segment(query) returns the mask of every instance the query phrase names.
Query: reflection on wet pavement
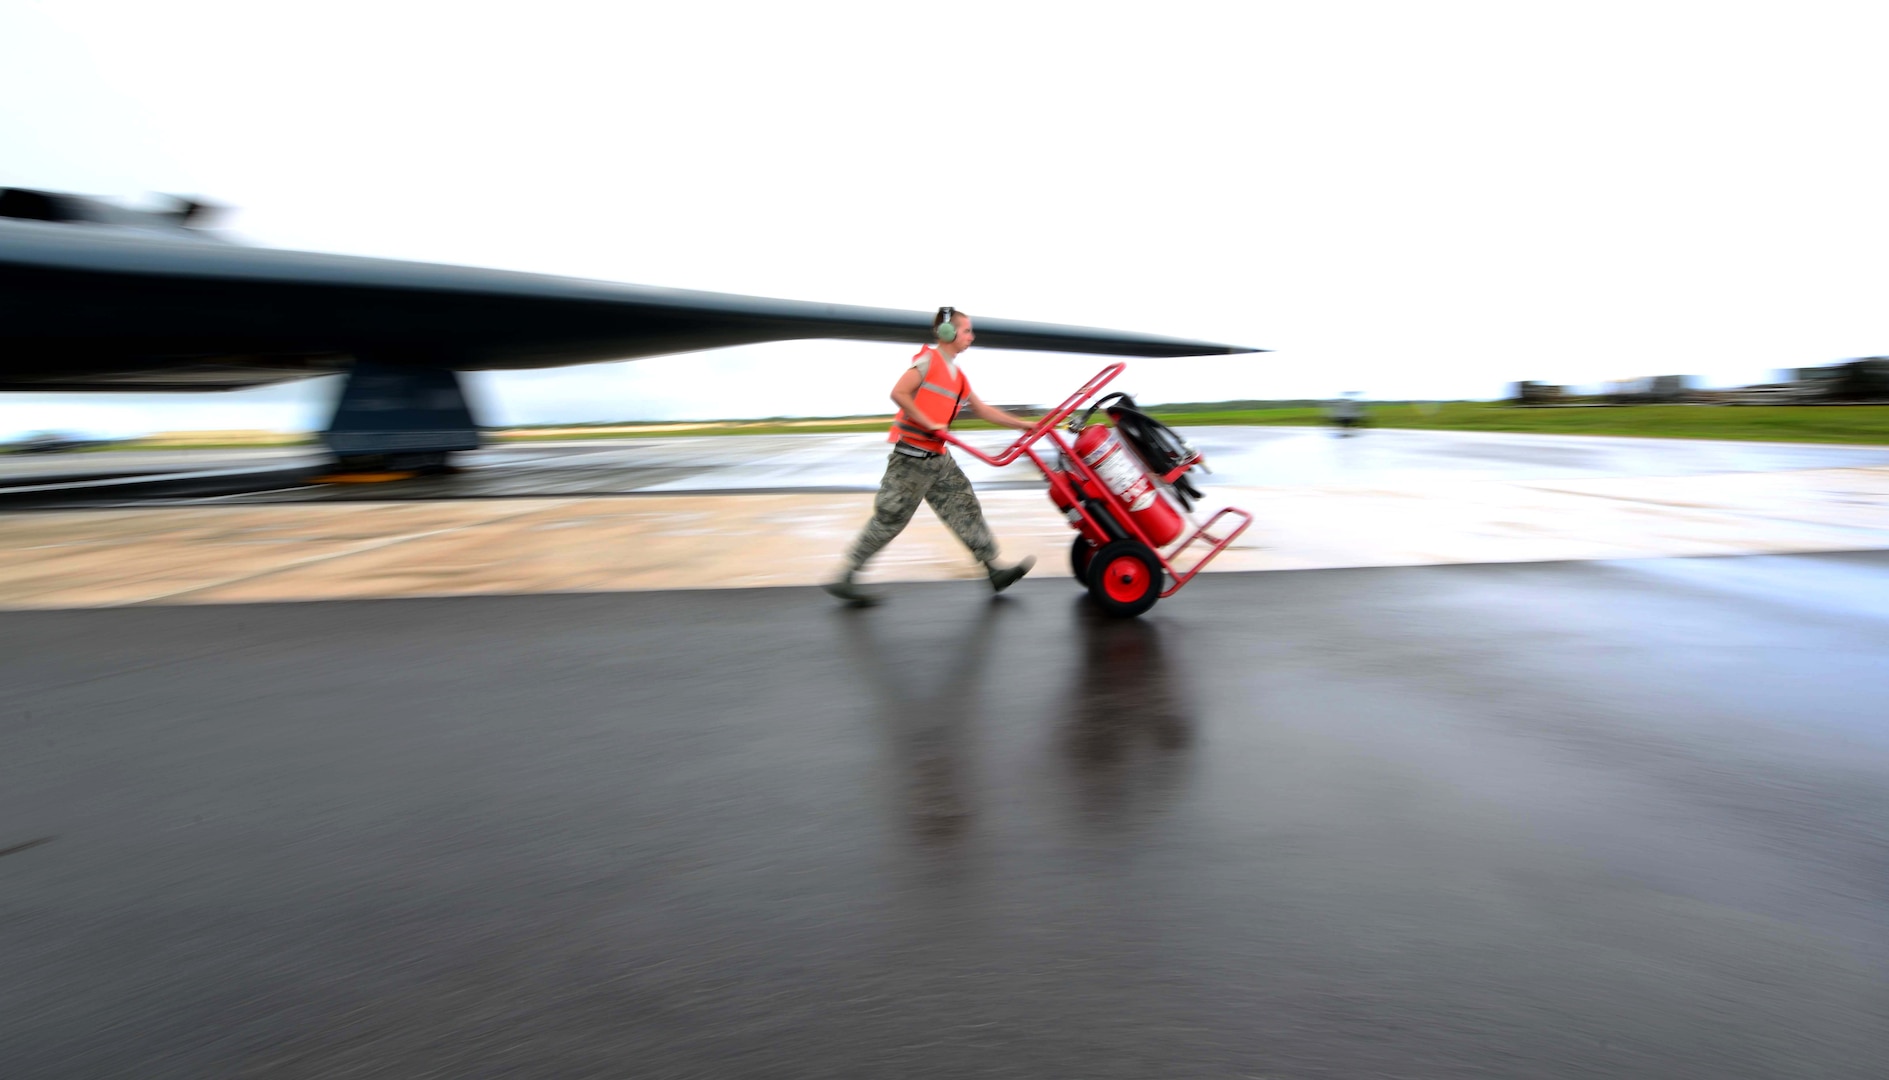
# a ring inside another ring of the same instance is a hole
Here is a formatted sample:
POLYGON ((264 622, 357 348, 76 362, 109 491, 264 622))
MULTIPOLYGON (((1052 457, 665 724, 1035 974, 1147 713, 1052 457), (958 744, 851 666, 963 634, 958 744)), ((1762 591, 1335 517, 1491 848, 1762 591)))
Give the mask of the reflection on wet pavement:
POLYGON ((854 612, 807 588, 0 613, 10 663, 0 696, 0 1008, 0 1059, 8 1076, 586 1075, 960 1078, 1239 1076, 1877 1078, 1889 1049, 1889 730, 1889 627, 1878 604, 1889 555, 1848 555, 1219 574, 1134 623, 1096 620, 1071 581, 1029 579, 994 600, 982 582, 888 585, 885 606, 854 612))
POLYGON ((835 613, 849 647, 846 655, 857 682, 869 690, 874 706, 873 723, 886 742, 891 774, 887 782, 904 802, 912 838, 923 846, 951 845, 962 838, 974 816, 977 797, 974 783, 977 717, 983 700, 986 669, 994 639, 994 623, 1009 607, 1002 601, 983 606, 974 618, 949 626, 931 626, 929 636, 889 638, 869 623, 865 611, 843 608, 835 613), (940 629, 949 629, 949 637, 937 636, 940 629))
POLYGON ((1192 741, 1194 722, 1187 704, 1184 660, 1171 650, 1166 638, 1179 632, 1174 626, 1154 620, 1122 620, 1103 616, 1085 594, 1074 600, 1071 623, 1078 633, 1078 659, 1067 692, 1069 707, 1061 735, 1086 820, 1091 826, 1133 826, 1136 814, 1153 812, 1175 792, 1186 766, 1185 753, 1192 741))

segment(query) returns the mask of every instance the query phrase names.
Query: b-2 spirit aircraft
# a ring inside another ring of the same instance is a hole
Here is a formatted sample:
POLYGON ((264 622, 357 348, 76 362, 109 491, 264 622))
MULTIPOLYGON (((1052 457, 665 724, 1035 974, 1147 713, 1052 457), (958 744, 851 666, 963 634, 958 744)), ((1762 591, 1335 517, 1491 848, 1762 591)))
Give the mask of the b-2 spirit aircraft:
MULTIPOLYGON (((466 370, 521 369, 635 358, 770 341, 822 338, 908 343, 928 338, 932 313, 826 304, 632 285, 494 270, 250 247, 226 242, 200 226, 208 207, 185 199, 170 211, 139 211, 71 194, 0 188, 0 391, 188 391, 234 389, 330 373, 349 375, 323 441, 344 466, 413 468, 446 463, 448 453, 476 448, 480 437, 456 374, 466 370)), ((1171 357, 1257 352, 1243 347, 1115 331, 980 317, 977 324, 978 347, 1142 357, 1171 357)))

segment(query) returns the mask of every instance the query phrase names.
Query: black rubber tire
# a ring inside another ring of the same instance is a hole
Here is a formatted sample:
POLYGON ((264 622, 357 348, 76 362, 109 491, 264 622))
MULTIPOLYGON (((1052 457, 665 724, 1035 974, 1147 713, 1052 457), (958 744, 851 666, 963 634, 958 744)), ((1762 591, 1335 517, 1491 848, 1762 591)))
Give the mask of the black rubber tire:
POLYGON ((1096 549, 1094 545, 1084 536, 1078 532, 1071 547, 1070 562, 1072 573, 1078 582, 1086 586, 1089 566, 1096 549))
POLYGON ((1087 583, 1091 597, 1100 609, 1108 615, 1127 618, 1139 616, 1155 604, 1164 585, 1165 575, 1160 562, 1153 552, 1137 541, 1122 540, 1109 543, 1096 551, 1089 565, 1087 583), (1139 563, 1139 568, 1124 565, 1121 560, 1132 560, 1139 563), (1107 579, 1112 569, 1118 573, 1115 582, 1107 579), (1142 587, 1138 590, 1132 589, 1137 580, 1142 587))

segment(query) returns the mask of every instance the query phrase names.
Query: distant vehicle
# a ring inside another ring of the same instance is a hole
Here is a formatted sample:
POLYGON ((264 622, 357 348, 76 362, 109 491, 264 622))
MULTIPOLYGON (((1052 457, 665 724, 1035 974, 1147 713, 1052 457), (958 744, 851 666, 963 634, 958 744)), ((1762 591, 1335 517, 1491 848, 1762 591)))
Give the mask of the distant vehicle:
POLYGON ((1357 430, 1363 427, 1366 421, 1364 408, 1357 391, 1345 392, 1342 397, 1332 402, 1328 410, 1328 417, 1341 437, 1349 437, 1357 430))
POLYGON ((18 454, 42 454, 68 452, 82 449, 96 444, 95 440, 86 439, 66 433, 50 432, 37 432, 22 437, 7 445, 6 450, 18 454))

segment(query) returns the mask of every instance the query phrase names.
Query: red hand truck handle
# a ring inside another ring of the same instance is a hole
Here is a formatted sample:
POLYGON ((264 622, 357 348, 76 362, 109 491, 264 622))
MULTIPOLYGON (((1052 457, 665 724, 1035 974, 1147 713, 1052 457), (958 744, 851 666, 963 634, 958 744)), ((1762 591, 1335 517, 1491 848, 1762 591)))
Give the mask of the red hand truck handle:
POLYGON ((985 454, 976 448, 965 443, 947 431, 937 432, 942 441, 957 446, 973 456, 991 465, 1001 467, 1013 462, 1024 453, 1025 449, 1073 413, 1125 369, 1126 363, 1116 362, 1106 367, 1022 434, 1014 443, 994 456, 985 454))

